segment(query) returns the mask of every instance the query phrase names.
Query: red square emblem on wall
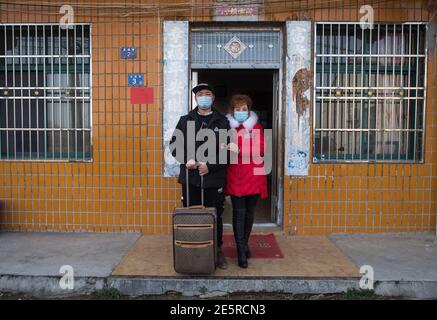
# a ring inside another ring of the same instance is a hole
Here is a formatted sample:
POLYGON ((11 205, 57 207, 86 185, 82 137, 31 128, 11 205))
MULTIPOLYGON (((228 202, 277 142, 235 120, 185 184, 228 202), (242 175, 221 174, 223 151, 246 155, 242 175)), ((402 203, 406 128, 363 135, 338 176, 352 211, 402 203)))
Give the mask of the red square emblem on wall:
POLYGON ((131 101, 131 104, 152 104, 153 102, 153 88, 143 87, 131 87, 131 93, 130 97, 131 101))

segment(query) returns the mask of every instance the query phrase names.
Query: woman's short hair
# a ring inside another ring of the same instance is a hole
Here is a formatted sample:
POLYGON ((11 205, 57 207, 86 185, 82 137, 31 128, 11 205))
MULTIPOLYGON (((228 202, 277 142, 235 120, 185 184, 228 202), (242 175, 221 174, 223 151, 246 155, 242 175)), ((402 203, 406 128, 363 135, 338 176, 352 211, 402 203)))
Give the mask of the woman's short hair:
POLYGON ((243 94, 236 94, 232 96, 230 102, 230 112, 233 113, 235 106, 237 106, 245 104, 247 105, 249 111, 251 110, 252 104, 253 103, 251 98, 247 95, 243 94))

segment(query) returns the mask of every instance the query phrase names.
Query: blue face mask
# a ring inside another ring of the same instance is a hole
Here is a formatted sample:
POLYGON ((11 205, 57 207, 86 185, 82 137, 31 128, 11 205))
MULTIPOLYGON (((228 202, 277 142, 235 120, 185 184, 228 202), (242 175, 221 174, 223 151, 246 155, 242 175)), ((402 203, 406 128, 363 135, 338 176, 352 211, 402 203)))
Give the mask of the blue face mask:
POLYGON ((199 108, 204 109, 209 109, 212 105, 212 97, 210 96, 201 96, 197 98, 197 104, 199 108))
POLYGON ((249 116, 249 112, 247 111, 235 111, 234 114, 234 118, 239 122, 241 122, 239 123, 246 121, 249 116))

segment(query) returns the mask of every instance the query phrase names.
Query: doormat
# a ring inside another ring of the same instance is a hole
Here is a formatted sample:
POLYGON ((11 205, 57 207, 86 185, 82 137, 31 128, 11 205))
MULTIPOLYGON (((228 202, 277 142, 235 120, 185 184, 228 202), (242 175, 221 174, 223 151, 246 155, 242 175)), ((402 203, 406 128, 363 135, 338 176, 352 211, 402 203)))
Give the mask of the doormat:
MULTIPOLYGON (((249 241, 249 245, 251 253, 251 258, 268 259, 284 258, 284 257, 276 241, 274 234, 255 234, 251 235, 249 241)), ((226 257, 232 259, 237 259, 237 251, 235 241, 233 234, 227 234, 223 236, 223 242, 222 249, 226 257)))

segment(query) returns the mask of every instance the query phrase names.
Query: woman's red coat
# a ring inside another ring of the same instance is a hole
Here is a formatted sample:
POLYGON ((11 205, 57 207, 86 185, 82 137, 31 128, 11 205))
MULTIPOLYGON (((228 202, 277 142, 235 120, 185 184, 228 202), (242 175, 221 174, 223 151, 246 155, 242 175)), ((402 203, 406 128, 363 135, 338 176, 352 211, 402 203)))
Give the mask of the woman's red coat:
MULTIPOLYGON (((240 196, 260 194, 262 198, 267 198, 267 178, 265 174, 264 165, 260 157, 264 157, 264 134, 262 125, 258 122, 250 129, 245 128, 242 124, 234 128, 234 133, 240 151, 237 157, 234 153, 234 158, 227 167, 227 178, 225 192, 229 195, 240 196), (255 167, 258 172, 254 172, 255 167)), ((254 114, 251 111, 251 116, 254 114)), ((232 120, 231 125, 232 128, 232 120)))

